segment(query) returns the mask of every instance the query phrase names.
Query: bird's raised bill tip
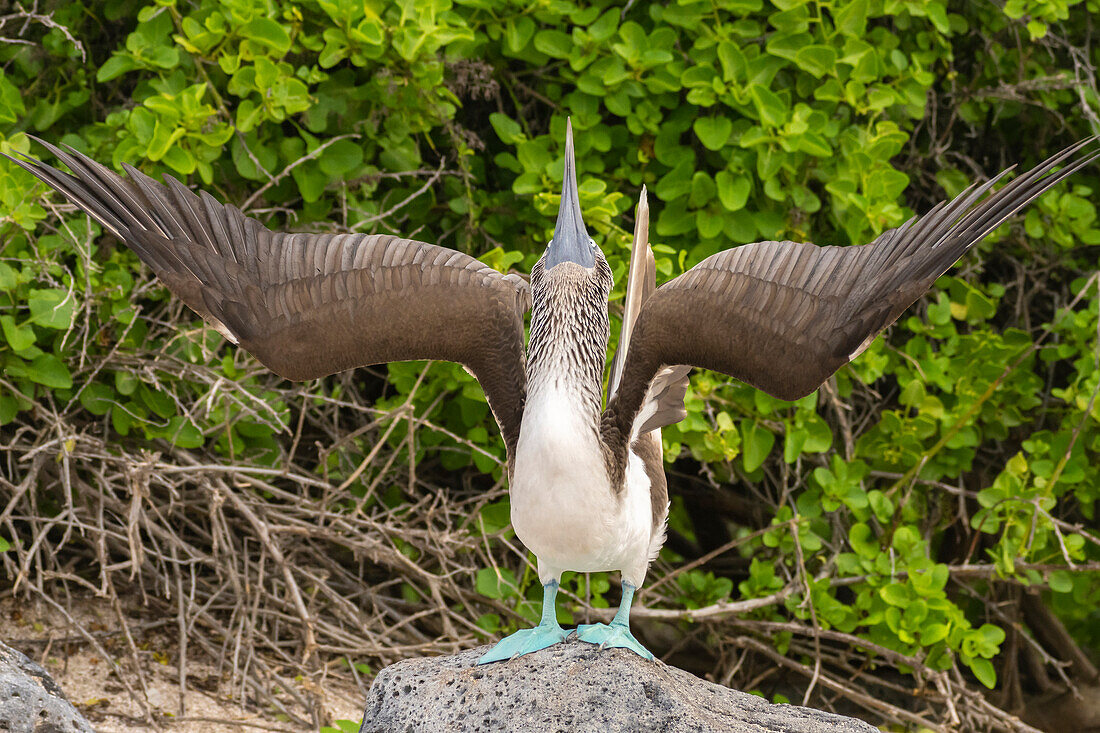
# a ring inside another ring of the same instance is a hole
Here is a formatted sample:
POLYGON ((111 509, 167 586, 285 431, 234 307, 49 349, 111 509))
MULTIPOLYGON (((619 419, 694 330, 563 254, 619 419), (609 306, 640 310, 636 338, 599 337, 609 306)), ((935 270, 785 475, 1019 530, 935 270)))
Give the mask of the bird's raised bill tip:
POLYGON ((648 207, 647 188, 643 183, 641 190, 639 198, 638 209, 640 211, 648 211, 648 207))
POLYGON ((567 116, 566 136, 565 141, 563 161, 563 197, 572 179, 575 188, 575 155, 574 142, 571 122, 571 118, 567 116))
POLYGON ((548 247, 545 263, 547 270, 565 261, 575 262, 589 269, 595 264, 593 245, 584 225, 580 206, 572 132, 571 120, 567 117, 566 143, 564 152, 562 189, 560 206, 553 237, 548 247))

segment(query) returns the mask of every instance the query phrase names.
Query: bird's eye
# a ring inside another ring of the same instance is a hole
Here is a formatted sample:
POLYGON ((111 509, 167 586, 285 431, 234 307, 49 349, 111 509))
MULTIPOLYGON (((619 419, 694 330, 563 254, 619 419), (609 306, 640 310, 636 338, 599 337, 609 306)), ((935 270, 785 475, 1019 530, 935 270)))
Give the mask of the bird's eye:
POLYGON ((596 248, 596 243, 593 238, 590 237, 589 242, 590 242, 590 246, 594 249, 596 248))

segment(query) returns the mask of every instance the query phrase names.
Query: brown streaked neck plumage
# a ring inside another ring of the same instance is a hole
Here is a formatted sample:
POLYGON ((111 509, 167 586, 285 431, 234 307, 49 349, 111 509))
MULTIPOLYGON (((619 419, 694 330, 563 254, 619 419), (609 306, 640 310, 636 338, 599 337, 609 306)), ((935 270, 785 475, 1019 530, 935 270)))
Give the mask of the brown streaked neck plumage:
POLYGON ((614 280, 609 265, 584 225, 579 199, 571 124, 567 123, 561 199, 553 237, 531 273, 532 310, 527 372, 529 387, 528 404, 556 411, 551 402, 560 403, 572 413, 571 422, 578 430, 591 437, 593 449, 599 450, 602 379, 610 328, 606 302, 614 280))
POLYGON ((532 270, 532 310, 527 372, 530 392, 537 392, 550 387, 575 399, 578 409, 591 418, 593 430, 597 430, 601 408, 602 377, 610 331, 607 300, 612 281, 611 271, 601 254, 592 270, 572 262, 559 263, 549 271, 544 270, 544 260, 540 260, 532 270))

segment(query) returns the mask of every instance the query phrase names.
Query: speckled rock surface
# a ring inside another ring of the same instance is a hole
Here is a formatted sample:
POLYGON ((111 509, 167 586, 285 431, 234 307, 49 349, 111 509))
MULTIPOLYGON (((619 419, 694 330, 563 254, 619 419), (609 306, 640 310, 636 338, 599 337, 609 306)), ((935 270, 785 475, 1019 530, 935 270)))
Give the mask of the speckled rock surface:
POLYGON ((69 702, 60 688, 42 667, 32 661, 19 651, 0 643, 0 731, 15 733, 94 733, 91 725, 69 702))
POLYGON ((474 663, 489 647, 470 650, 454 656, 405 660, 381 671, 370 689, 360 733, 461 733, 477 731, 529 731, 543 733, 614 733, 630 731, 686 733, 875 733, 877 729, 863 722, 798 706, 771 704, 761 698, 704 681, 687 672, 658 662, 648 662, 622 649, 600 650, 592 645, 573 640, 509 661, 478 667, 474 663))

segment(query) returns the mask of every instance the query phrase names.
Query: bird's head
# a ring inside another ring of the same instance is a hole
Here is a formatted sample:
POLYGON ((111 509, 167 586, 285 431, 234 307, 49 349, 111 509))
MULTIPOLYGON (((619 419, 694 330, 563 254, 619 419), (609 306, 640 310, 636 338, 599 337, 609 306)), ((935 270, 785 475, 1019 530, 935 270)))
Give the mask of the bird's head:
POLYGON ((580 206, 571 122, 567 120, 562 195, 553 237, 548 244, 540 263, 541 273, 554 279, 563 278, 574 281, 587 281, 592 285, 604 290, 604 298, 611 287, 611 271, 603 254, 585 227, 580 206))

